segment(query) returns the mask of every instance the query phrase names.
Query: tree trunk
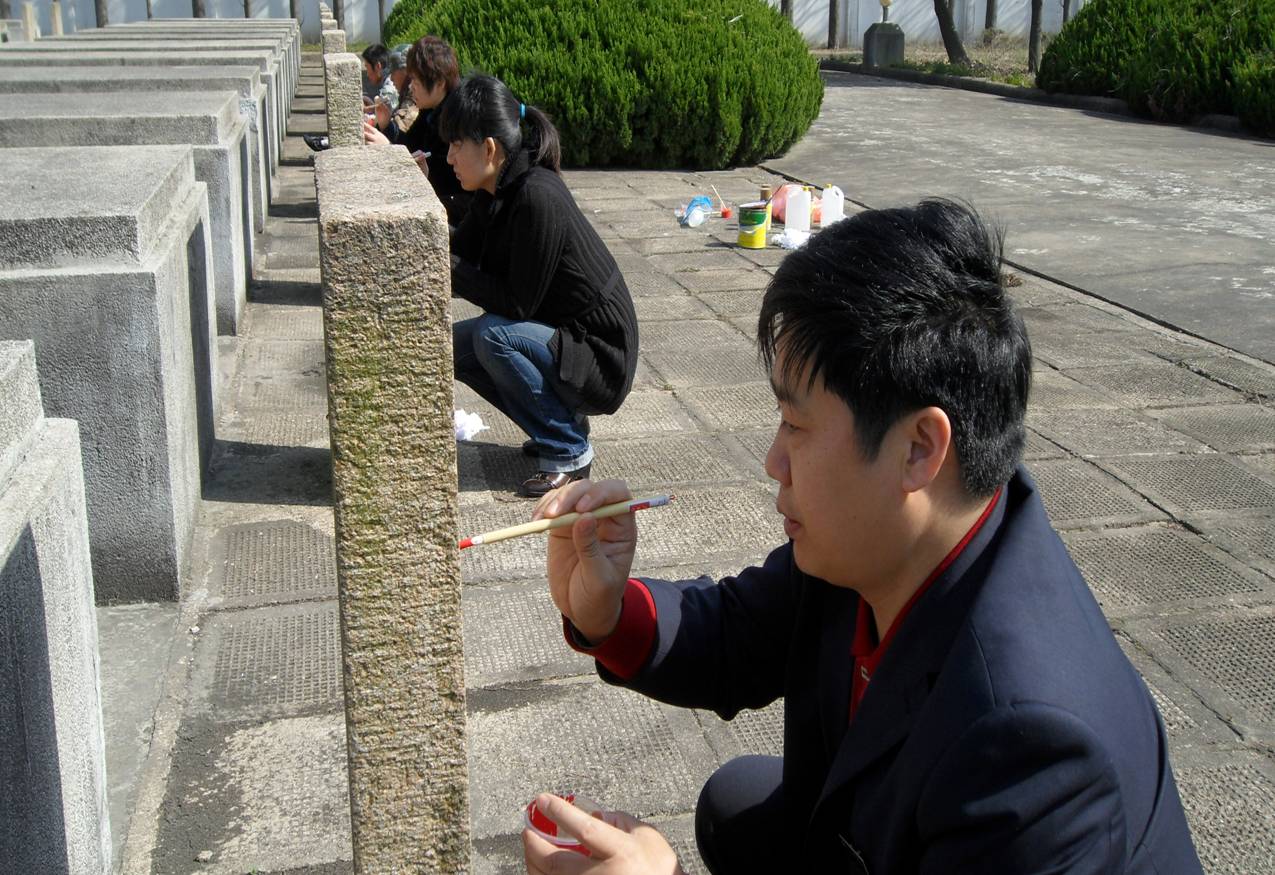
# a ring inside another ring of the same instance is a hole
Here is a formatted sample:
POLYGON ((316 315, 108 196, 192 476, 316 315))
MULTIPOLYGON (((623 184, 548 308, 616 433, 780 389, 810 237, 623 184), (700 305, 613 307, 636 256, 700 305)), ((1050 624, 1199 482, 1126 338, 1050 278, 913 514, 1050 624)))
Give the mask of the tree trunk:
POLYGON ((1034 74, 1039 72, 1041 45, 1041 37, 1043 5, 1043 0, 1031 0, 1031 15, 1029 33, 1028 56, 1028 71, 1034 74))
POLYGON ((840 0, 829 0, 828 28, 827 49, 834 49, 838 47, 839 34, 840 24, 839 20, 840 4, 840 0))
POLYGON ((1062 15, 1063 23, 1065 24, 1070 20, 1071 12, 1072 0, 1062 0, 1062 15))
POLYGON ((997 26, 997 0, 987 0, 986 4, 985 19, 985 24, 984 26, 986 30, 994 30, 997 26))
POLYGON ((793 19, 793 0, 781 0, 781 4, 780 8, 782 14, 790 23, 793 19))
POLYGON ((10 4, 9 0, 0 0, 0 19, 11 19, 10 4))
POLYGON ((342 0, 332 0, 333 16, 342 30, 345 26, 344 15, 344 5, 342 0))
POLYGON ((252 19, 251 0, 243 0, 244 18, 247 19, 252 19))
POLYGON ((192 0, 192 15, 196 18, 206 18, 205 0, 192 0))
POLYGON ((146 10, 147 20, 151 20, 153 17, 153 5, 152 0, 146 0, 146 10))
POLYGON ((104 27, 109 24, 108 5, 108 0, 95 0, 95 14, 97 27, 104 27))
MULTIPOLYGON (((950 0, 933 0, 934 8, 937 16, 944 45, 951 63, 955 65, 972 66, 953 19, 950 0)), ((1032 0, 1038 4, 1042 0, 1032 0)))
POLYGON ((378 40, 383 43, 384 41, 385 6, 385 0, 377 0, 378 16, 378 40))
POLYGON ((299 6, 299 0, 290 0, 290 17, 299 22, 300 18, 298 4, 299 6))

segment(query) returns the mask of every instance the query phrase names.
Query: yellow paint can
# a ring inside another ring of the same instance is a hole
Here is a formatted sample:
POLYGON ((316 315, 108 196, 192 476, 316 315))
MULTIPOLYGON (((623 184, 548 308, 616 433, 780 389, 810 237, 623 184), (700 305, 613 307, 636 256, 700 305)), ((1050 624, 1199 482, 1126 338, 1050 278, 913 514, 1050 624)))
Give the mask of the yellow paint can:
POLYGON ((770 216, 770 202, 758 202, 739 205, 739 231, 737 240, 739 247, 754 249, 761 249, 766 247, 766 232, 770 216))

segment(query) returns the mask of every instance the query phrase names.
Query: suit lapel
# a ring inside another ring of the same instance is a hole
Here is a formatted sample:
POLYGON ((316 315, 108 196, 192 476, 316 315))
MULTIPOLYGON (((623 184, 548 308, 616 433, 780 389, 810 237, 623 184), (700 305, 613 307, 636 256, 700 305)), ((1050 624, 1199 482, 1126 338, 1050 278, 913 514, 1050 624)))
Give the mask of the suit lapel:
MULTIPOLYGON (((1004 488, 987 521, 954 562, 911 609, 886 652, 860 704, 854 721, 846 727, 853 660, 850 651, 858 596, 849 591, 848 623, 837 617, 836 633, 825 636, 823 659, 826 676, 840 678, 830 661, 838 656, 844 665, 844 684, 826 696, 840 695, 841 740, 815 811, 834 793, 850 786, 861 772, 905 738, 919 713, 982 584, 993 551, 987 549, 999 530, 1005 514, 1006 492, 1004 488)), ((821 707, 826 737, 833 734, 831 723, 835 703, 827 702, 821 707)))

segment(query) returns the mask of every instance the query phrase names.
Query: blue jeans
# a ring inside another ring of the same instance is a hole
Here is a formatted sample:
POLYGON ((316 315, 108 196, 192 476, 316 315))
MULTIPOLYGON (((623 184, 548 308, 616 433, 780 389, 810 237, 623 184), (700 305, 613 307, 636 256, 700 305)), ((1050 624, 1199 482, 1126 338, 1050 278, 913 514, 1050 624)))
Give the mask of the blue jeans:
POLYGON ((529 321, 518 322, 488 313, 453 324, 454 377, 478 392, 483 398, 507 416, 529 436, 537 449, 540 470, 555 473, 579 469, 592 462, 593 450, 588 439, 588 419, 567 407, 558 389, 557 364, 548 346, 555 330, 548 325, 529 321))

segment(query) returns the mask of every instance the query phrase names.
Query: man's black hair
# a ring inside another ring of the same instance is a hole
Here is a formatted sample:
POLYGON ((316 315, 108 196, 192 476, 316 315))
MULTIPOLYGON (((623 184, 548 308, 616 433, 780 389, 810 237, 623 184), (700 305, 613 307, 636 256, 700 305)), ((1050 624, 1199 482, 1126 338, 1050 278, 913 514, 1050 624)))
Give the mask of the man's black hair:
POLYGON ((1027 333, 1004 288, 1000 265, 1004 239, 969 207, 937 198, 907 208, 867 211, 834 224, 784 259, 765 293, 758 324, 758 341, 763 362, 770 369, 782 348, 782 371, 775 379, 794 387, 806 367, 810 386, 819 378, 827 389, 845 401, 855 418, 856 436, 868 461, 875 458, 887 430, 905 414, 934 405, 949 416, 963 484, 970 497, 987 497, 1008 480, 1022 455, 1032 359, 1027 333))
POLYGON ((365 48, 361 56, 374 70, 380 65, 382 65, 383 70, 389 59, 389 51, 383 44, 373 44, 365 48))

